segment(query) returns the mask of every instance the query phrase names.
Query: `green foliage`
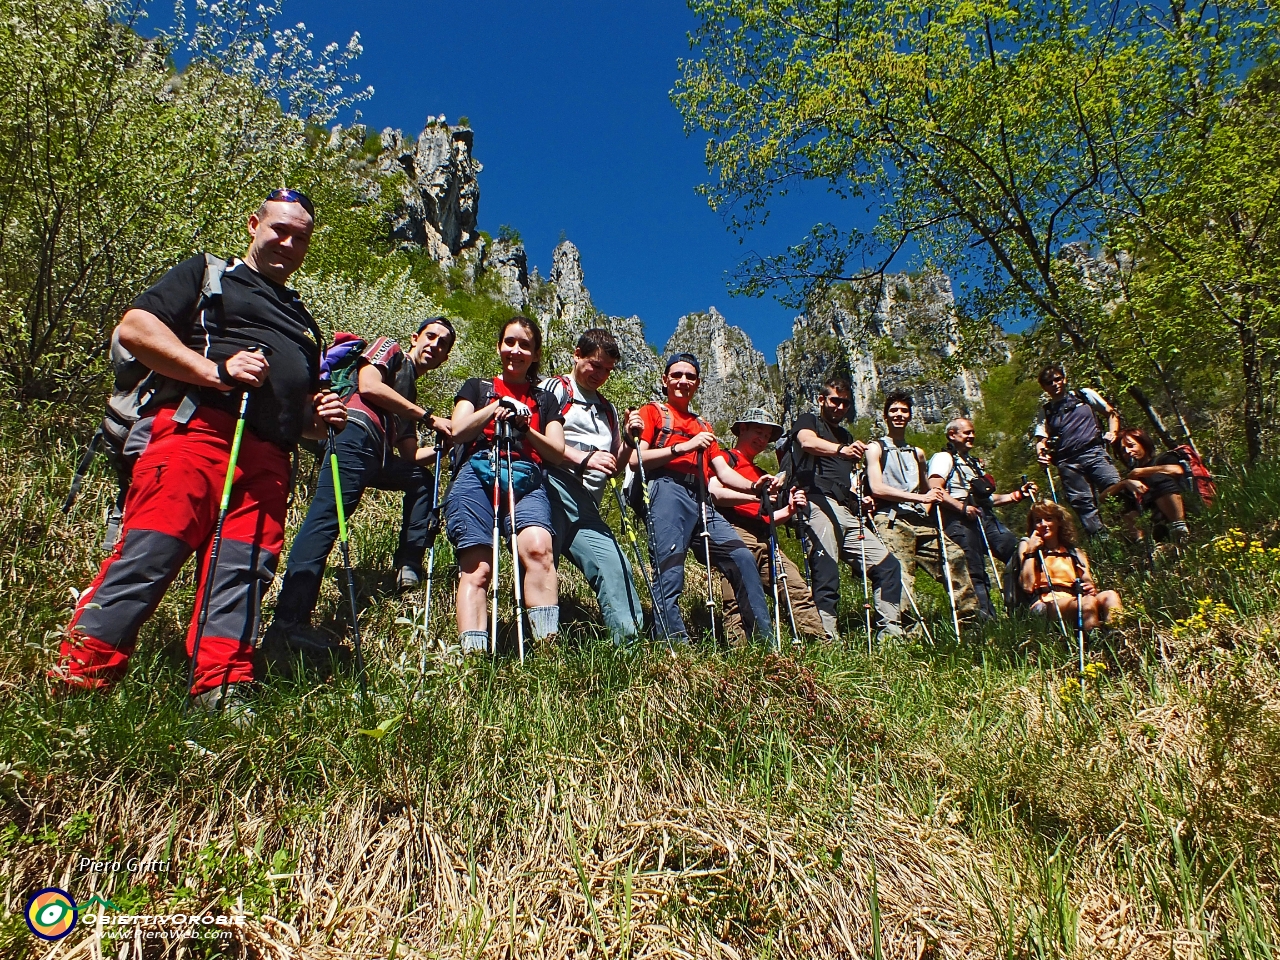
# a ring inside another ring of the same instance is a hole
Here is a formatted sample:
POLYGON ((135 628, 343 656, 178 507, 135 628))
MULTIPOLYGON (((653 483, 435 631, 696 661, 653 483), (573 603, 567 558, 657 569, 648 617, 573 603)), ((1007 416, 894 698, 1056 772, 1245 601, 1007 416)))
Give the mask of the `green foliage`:
POLYGON ((146 41, 134 31, 140 8, 126 3, 94 5, 71 0, 4 0, 0 27, 0 193, 5 199, 0 251, 0 392, 20 401, 77 394, 94 385, 110 329, 139 291, 165 268, 201 249, 234 254, 246 241, 243 222, 269 189, 285 183, 321 192, 337 158, 311 140, 308 126, 323 122, 366 94, 342 95, 350 60, 360 52, 358 42, 316 54, 299 28, 272 29, 279 6, 254 6, 245 0, 199 7, 194 21, 179 16, 177 32, 146 41), (184 45, 193 58, 181 75, 170 70, 167 57, 184 45))
POLYGON ((1260 453, 1264 388, 1274 373, 1263 352, 1270 309, 1245 306, 1269 297, 1270 221, 1274 216, 1274 113, 1268 84, 1241 85, 1252 67, 1272 62, 1280 13, 1248 2, 1155 11, 1137 0, 1101 7, 1082 2, 1026 6, 964 0, 879 4, 850 0, 762 4, 747 0, 695 0, 694 58, 683 61, 673 97, 689 128, 707 131, 708 200, 742 232, 767 219, 769 209, 797 180, 822 182, 835 196, 870 208, 879 218, 869 234, 840 223, 821 223, 788 249, 744 263, 740 283, 750 293, 785 285, 799 303, 842 281, 873 276, 903 248, 976 279, 961 305, 967 316, 1041 317, 1055 353, 1070 349, 1079 375, 1103 371, 1152 423, 1178 420, 1178 399, 1203 392, 1193 377, 1210 358, 1238 371, 1241 392, 1253 391, 1245 433, 1251 458, 1260 453), (1118 295, 1079 273, 1059 255, 1068 241, 1108 245, 1132 242, 1167 279, 1139 309, 1113 316, 1118 295), (1182 350, 1194 369, 1169 360, 1182 350), (1169 259, 1182 265, 1171 275, 1159 263, 1169 259))

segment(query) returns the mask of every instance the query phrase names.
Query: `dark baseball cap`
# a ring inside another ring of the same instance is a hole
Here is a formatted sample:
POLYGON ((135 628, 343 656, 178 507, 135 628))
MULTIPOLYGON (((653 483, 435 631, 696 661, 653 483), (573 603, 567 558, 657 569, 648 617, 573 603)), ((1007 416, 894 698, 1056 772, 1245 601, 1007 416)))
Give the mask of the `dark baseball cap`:
POLYGON ((689 353, 677 353, 669 356, 664 367, 664 374, 668 372, 674 364, 682 362, 687 363, 693 366, 697 375, 700 379, 701 374, 699 361, 695 356, 689 353))

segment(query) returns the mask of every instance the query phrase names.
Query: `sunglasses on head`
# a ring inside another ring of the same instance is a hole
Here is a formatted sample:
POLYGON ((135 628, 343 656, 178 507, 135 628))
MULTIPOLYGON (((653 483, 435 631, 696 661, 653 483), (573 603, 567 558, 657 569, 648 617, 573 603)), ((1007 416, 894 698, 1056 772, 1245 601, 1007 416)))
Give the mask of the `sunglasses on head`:
POLYGON ((314 205, 310 198, 301 192, 293 189, 285 188, 279 188, 269 192, 266 198, 267 201, 298 203, 314 220, 315 214, 314 205))

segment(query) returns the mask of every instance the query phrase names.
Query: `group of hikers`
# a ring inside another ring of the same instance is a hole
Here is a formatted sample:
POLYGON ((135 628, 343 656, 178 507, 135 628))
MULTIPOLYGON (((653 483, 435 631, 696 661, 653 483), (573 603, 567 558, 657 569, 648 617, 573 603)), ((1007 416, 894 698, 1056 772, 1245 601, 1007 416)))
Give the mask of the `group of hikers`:
MULTIPOLYGON (((884 401, 885 435, 866 444, 848 432, 853 393, 847 380, 831 378, 788 432, 761 407, 741 411, 728 450, 691 407, 702 380, 699 359, 683 352, 665 359, 661 399, 620 413, 601 392, 621 356, 613 335, 596 327, 580 334, 567 375, 542 377, 542 333, 534 319, 515 315, 498 332, 496 376, 465 380, 447 417, 417 404, 417 379, 446 362, 458 333, 446 317, 424 317, 408 343, 340 337, 331 347, 287 281, 303 262, 314 225, 314 207, 303 193, 275 189, 248 219, 249 246, 243 258, 224 262, 203 254, 178 264, 138 297, 117 328, 112 347, 147 376, 132 386, 135 412, 121 450, 128 456, 127 494, 112 552, 77 602, 53 675, 76 687, 105 688, 123 675, 140 630, 189 556, 198 554, 197 603, 187 638, 191 701, 210 711, 239 709, 262 661, 346 649, 311 623, 330 552, 341 541, 352 606, 352 629, 359 631, 345 524, 368 488, 403 491, 403 518, 394 563, 402 592, 432 583, 423 565, 441 527, 456 553, 458 656, 497 653, 499 568, 511 563, 518 646, 544 644, 559 632, 558 564, 567 557, 596 594, 605 627, 619 645, 649 635, 674 647, 692 637, 680 606, 688 556, 707 568, 707 617, 728 638, 782 645, 784 623, 793 642, 837 640, 841 564, 849 564, 862 581, 867 644, 928 630, 912 590, 917 565, 945 584, 953 627, 997 615, 992 592, 1021 597, 1031 611, 1090 631, 1121 609, 1118 594, 1097 588, 1070 515, 1024 476, 1020 488, 1001 493, 974 451, 975 425, 963 417, 946 424, 946 448, 930 457, 906 440, 913 398, 897 391, 884 401), (328 462, 290 551, 271 625, 261 632, 261 603, 277 572, 291 487, 291 453, 307 440, 320 442, 328 462), (1022 539, 1000 522, 996 507, 1033 500, 1022 539), (779 525, 795 529, 802 541, 804 572, 778 547, 779 525), (601 514, 606 493, 618 503, 631 558, 601 514), (774 448, 782 470, 770 475, 756 461, 774 448), (653 603, 648 625, 634 573, 638 571, 653 603), (440 490, 444 451, 452 463, 447 490, 440 490), (437 439, 420 446, 420 425, 437 439)), ((1122 430, 1115 410, 1093 390, 1069 390, 1062 367, 1050 366, 1039 378, 1048 398, 1036 440, 1040 462, 1057 468, 1066 497, 1088 535, 1101 534, 1100 497, 1122 498, 1126 531, 1136 536, 1139 511, 1152 512, 1156 538, 1182 539, 1187 529, 1181 491, 1190 468, 1138 430, 1122 430), (1122 480, 1107 448, 1114 443, 1131 470, 1122 480)))

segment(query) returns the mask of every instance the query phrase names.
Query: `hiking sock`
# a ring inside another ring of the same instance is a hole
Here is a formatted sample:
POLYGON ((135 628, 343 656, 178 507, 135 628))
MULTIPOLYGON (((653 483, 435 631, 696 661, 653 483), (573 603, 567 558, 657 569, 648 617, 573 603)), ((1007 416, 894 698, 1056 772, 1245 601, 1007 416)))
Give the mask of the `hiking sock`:
POLYGON ((1171 521, 1169 526, 1173 539, 1175 543, 1180 543, 1189 538, 1189 529, 1185 519, 1181 521, 1171 521))
POLYGON ((558 605, 529 607, 527 611, 530 628, 534 639, 538 641, 542 641, 558 633, 559 619, 559 609, 558 605))
POLYGON ((483 654, 488 652, 489 636, 485 630, 462 631, 460 639, 460 644, 463 655, 483 654))

